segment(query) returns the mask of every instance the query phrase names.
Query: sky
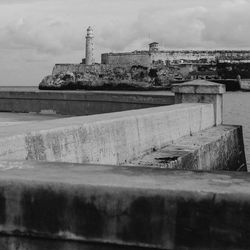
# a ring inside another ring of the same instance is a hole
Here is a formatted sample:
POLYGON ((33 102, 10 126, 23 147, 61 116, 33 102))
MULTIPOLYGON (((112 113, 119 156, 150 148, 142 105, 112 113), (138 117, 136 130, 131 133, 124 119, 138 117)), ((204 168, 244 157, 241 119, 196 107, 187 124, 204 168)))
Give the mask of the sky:
POLYGON ((95 57, 96 62, 100 62, 100 53, 111 52, 119 52, 148 49, 148 43, 158 41, 163 49, 250 49, 250 0, 0 0, 0 86, 37 86, 43 77, 50 74, 55 63, 80 63, 85 56, 85 39, 87 26, 92 26, 94 31, 95 57))

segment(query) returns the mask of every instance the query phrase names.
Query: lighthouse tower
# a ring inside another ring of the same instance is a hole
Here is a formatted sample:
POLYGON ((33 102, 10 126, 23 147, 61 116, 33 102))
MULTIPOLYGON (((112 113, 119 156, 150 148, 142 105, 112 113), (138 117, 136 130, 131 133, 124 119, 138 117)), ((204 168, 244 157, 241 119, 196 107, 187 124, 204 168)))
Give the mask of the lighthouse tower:
POLYGON ((93 29, 89 26, 87 30, 86 43, 86 59, 85 61, 86 65, 92 65, 94 62, 94 47, 93 40, 94 38, 93 33, 93 29))

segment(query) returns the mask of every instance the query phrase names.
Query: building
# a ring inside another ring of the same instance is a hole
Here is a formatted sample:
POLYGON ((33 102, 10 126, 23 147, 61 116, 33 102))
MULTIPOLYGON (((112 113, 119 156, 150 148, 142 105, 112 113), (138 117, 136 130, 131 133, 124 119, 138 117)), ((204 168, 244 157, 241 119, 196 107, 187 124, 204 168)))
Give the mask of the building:
POLYGON ((159 47, 159 43, 155 42, 149 44, 149 49, 144 51, 137 51, 121 53, 108 53, 102 54, 101 59, 101 64, 107 64, 115 66, 119 66, 129 68, 135 65, 139 65, 150 68, 155 63, 160 62, 165 65, 174 64, 187 64, 187 63, 204 65, 215 64, 220 61, 228 61, 226 62, 234 61, 248 63, 250 63, 250 50, 161 50, 159 47))

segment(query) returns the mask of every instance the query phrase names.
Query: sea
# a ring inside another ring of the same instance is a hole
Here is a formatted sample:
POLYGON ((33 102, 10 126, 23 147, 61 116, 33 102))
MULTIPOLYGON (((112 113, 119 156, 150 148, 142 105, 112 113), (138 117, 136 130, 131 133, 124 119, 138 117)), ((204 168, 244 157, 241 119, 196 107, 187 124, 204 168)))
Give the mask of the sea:
POLYGON ((241 125, 243 126, 243 130, 245 149, 246 157, 248 168, 249 171, 250 169, 250 92, 246 92, 239 91, 235 92, 227 92, 224 96, 223 106, 224 104, 223 112, 224 110, 223 119, 224 117, 223 123, 226 124, 241 125))
MULTIPOLYGON (((243 126, 243 130, 245 149, 247 163, 249 171, 250 171, 250 92, 235 91, 233 92, 227 92, 224 94, 223 109, 224 113, 223 114, 223 120, 224 124, 241 125, 243 126)), ((1 85, 0 89, 7 89, 27 91, 31 90, 34 91, 34 90, 39 91, 37 87, 30 86, 28 87, 2 87, 1 85)))

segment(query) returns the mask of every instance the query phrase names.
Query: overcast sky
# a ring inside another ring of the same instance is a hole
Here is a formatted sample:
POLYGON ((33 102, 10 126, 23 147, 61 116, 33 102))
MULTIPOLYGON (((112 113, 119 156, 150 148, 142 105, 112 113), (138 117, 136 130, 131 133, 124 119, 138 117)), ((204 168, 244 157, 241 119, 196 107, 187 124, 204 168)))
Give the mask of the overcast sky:
POLYGON ((186 48, 211 49, 231 48, 242 49, 250 49, 250 0, 0 0, 0 85, 38 85, 43 76, 50 74, 55 63, 79 63, 84 56, 84 51, 86 30, 89 25, 93 26, 95 38, 95 60, 100 63, 100 53, 105 52, 119 52, 146 49, 149 42, 156 41, 160 43, 163 48, 170 49, 186 48))

